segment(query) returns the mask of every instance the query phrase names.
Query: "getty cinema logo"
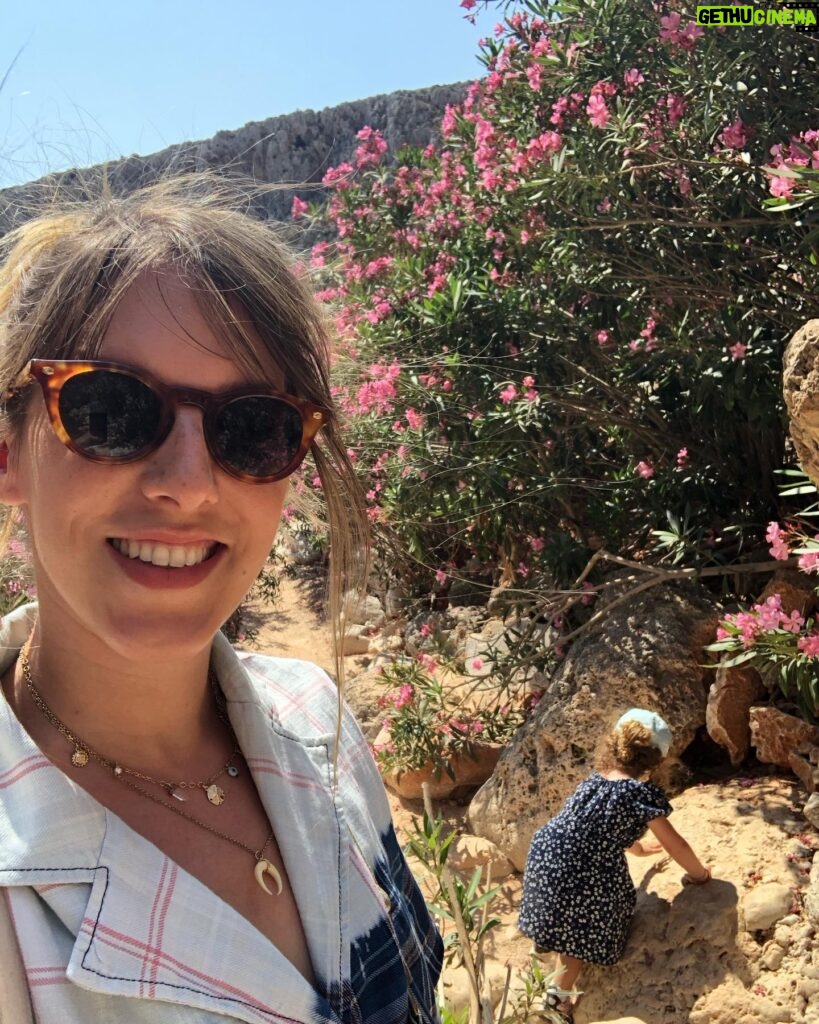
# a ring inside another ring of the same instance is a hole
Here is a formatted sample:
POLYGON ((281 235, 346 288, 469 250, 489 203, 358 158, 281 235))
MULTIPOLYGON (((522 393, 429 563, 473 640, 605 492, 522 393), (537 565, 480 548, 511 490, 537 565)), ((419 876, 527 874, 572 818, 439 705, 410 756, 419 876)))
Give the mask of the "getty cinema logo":
POLYGON ((799 0, 773 8, 765 8, 749 5, 724 6, 720 5, 696 6, 696 23, 701 26, 719 26, 723 27, 738 26, 759 26, 782 27, 801 32, 816 32, 819 25, 819 2, 815 0, 799 0))

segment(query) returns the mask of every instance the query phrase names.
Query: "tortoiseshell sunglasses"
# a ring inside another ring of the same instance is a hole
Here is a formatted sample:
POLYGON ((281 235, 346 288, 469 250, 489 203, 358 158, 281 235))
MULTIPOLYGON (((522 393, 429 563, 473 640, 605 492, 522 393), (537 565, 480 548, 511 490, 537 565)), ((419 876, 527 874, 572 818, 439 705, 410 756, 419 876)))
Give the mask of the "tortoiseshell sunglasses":
POLYGON ((161 446, 171 431, 179 405, 193 405, 202 410, 204 435, 211 457, 227 473, 240 480, 257 483, 275 482, 291 474, 302 462, 318 430, 328 421, 328 411, 306 400, 255 386, 215 393, 195 389, 168 386, 143 371, 110 361, 64 361, 33 359, 20 378, 21 383, 36 379, 41 386, 51 424, 58 438, 74 452, 95 462, 126 463, 142 459, 161 446))

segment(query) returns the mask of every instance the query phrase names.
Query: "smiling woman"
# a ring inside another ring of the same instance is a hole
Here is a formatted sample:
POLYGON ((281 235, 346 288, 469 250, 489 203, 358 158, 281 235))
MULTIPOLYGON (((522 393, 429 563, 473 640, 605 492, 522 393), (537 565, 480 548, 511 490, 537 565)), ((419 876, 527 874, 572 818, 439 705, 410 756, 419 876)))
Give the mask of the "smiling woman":
POLYGON ((382 785, 363 738, 329 677, 309 663, 236 653, 219 633, 268 556, 293 474, 309 451, 326 497, 332 554, 331 613, 366 570, 366 527, 355 479, 338 428, 328 377, 328 332, 322 314, 269 227, 242 213, 242 190, 207 176, 173 180, 121 199, 105 196, 29 222, 4 241, 5 259, 0 275, 0 502, 23 515, 30 541, 39 602, 7 616, 0 631, 0 908, 15 940, 0 951, 0 1006, 18 1000, 20 1020, 201 1022, 221 1020, 322 1022, 433 1020, 442 946, 395 838, 382 785))

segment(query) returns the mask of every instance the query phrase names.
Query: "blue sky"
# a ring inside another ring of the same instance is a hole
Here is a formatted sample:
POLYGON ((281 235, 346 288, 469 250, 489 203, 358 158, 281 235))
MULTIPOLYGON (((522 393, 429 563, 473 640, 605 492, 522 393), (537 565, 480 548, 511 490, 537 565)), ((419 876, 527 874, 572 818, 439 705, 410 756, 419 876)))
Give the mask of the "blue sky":
POLYGON ((481 74, 477 42, 500 19, 499 7, 480 13, 475 27, 467 22, 457 0, 195 0, 0 0, 0 77, 9 72, 0 96, 0 187, 29 180, 45 173, 134 153, 147 154, 177 142, 206 138, 217 131, 299 109, 320 108, 381 93, 475 78, 481 74))

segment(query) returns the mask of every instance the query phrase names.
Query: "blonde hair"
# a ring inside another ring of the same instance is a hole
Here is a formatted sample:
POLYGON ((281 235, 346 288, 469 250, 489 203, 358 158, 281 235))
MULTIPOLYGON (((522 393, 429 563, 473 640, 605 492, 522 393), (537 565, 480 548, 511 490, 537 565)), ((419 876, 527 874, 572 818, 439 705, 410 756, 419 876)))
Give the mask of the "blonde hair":
POLYGON ((635 777, 648 773, 658 766, 664 759, 662 752, 652 741, 651 731, 642 723, 632 720, 624 722, 619 728, 613 729, 606 739, 597 760, 597 768, 602 771, 621 770, 635 777))
MULTIPOLYGON (((50 209, 9 233, 0 243, 0 394, 7 395, 30 358, 87 359, 97 356, 114 311, 128 288, 145 271, 170 269, 182 275, 195 291, 202 310, 244 373, 277 387, 277 374, 285 373, 285 389, 330 410, 329 420, 311 449, 326 506, 330 545, 329 610, 334 636, 337 680, 343 682, 341 643, 343 594, 363 590, 369 566, 369 534, 359 484, 339 431, 339 417, 330 389, 331 335, 327 319, 304 276, 296 271, 294 258, 271 225, 252 215, 252 200, 261 190, 251 183, 207 173, 168 179, 124 196, 113 196, 103 183, 93 197, 51 203, 50 209), (240 319, 244 314, 252 325, 252 337, 240 319)), ((6 397, 0 410, 0 432, 12 433, 23 425, 29 396, 27 392, 6 397)), ((12 525, 11 509, 6 509, 1 539, 7 539, 12 525)))

